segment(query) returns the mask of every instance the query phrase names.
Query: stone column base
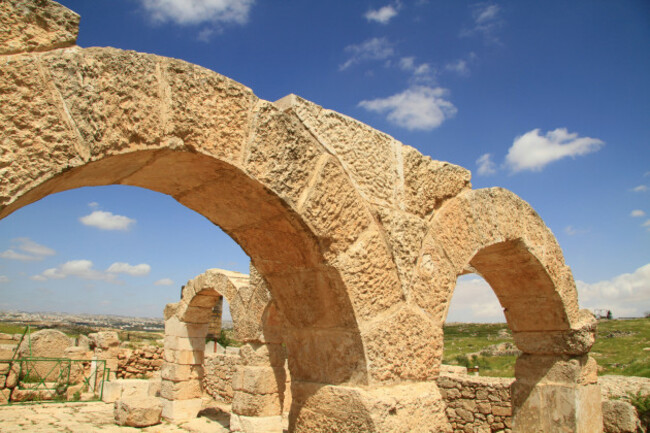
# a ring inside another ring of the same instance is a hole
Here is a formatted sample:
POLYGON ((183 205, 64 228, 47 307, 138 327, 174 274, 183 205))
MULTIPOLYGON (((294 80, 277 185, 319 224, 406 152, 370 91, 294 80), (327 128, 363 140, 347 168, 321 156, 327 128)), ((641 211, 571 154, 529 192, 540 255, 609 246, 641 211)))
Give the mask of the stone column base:
POLYGON ((290 416, 289 431, 296 433, 340 432, 345 433, 410 433, 427 432, 444 433, 451 432, 451 427, 445 415, 445 406, 437 386, 434 382, 420 382, 378 387, 358 387, 338 386, 299 382, 292 382, 293 401, 290 416))
POLYGON ((558 432, 585 433, 595 433, 602 432, 603 424, 600 387, 597 383, 596 363, 586 355, 580 356, 540 355, 524 354, 518 358, 515 369, 517 379, 512 386, 513 420, 513 432, 519 433, 558 432))
POLYGON ((162 418, 173 423, 179 423, 189 421, 196 418, 202 407, 202 398, 197 398, 182 400, 168 400, 164 398, 160 398, 162 405, 162 418))
POLYGON ((282 433, 283 431, 282 417, 278 415, 279 416, 254 417, 233 414, 232 413, 230 420, 230 431, 234 433, 282 433))

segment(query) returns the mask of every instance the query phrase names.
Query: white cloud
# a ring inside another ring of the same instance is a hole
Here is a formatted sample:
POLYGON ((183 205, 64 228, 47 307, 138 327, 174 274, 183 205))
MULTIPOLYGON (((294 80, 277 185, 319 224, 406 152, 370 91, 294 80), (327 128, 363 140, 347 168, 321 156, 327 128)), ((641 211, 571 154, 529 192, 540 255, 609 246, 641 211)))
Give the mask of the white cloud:
POLYGON ((486 42, 499 44, 499 40, 495 33, 503 26, 504 21, 501 18, 501 7, 495 4, 486 2, 470 5, 473 22, 472 28, 461 30, 461 36, 471 36, 475 34, 481 34, 486 42))
POLYGON ((591 284, 581 281, 576 282, 578 290, 580 304, 584 307, 594 309, 611 309, 615 317, 628 316, 640 316, 650 310, 650 264, 646 264, 632 273, 626 273, 610 279, 591 284))
POLYGON ((109 266, 107 270, 108 273, 114 273, 112 274, 120 273, 127 274, 133 276, 143 276, 148 275, 151 269, 150 265, 146 264, 131 265, 127 263, 123 262, 116 262, 109 266))
POLYGON ((104 230, 128 230, 136 221, 136 220, 120 215, 115 215, 111 212, 101 211, 97 210, 86 216, 79 218, 79 219, 84 225, 91 226, 104 230))
POLYGON ((345 48, 345 52, 349 53, 350 57, 346 62, 339 66, 339 70, 344 70, 357 63, 369 60, 384 60, 394 55, 394 50, 392 44, 385 38, 372 38, 356 45, 350 45, 345 48))
POLYGON ((650 232, 650 219, 649 219, 645 221, 641 226, 647 228, 650 232))
POLYGON ((435 80, 435 76, 436 72, 429 63, 421 63, 419 64, 415 62, 415 57, 402 57, 397 64, 400 69, 412 73, 412 83, 433 83, 435 80))
POLYGON ((541 171, 548 163, 567 157, 575 157, 598 151, 605 143, 597 138, 579 137, 577 133, 569 133, 566 128, 559 128, 552 131, 547 132, 545 136, 540 136, 540 129, 535 129, 515 138, 513 144, 510 148, 506 157, 506 163, 514 173, 526 170, 541 171))
POLYGON ((478 175, 490 175, 496 173, 496 167, 495 163, 491 159, 491 153, 486 153, 477 159, 476 162, 478 169, 477 171, 478 175))
POLYGON ((650 171, 647 171, 644 175, 644 177, 646 177, 650 176, 650 171))
POLYGON ((48 279, 63 279, 72 276, 82 279, 112 281, 115 279, 114 275, 108 274, 93 268, 93 262, 89 260, 71 260, 55 268, 48 268, 39 275, 32 276, 31 279, 38 281, 44 281, 48 279))
POLYGON ((47 256, 55 255, 56 251, 43 245, 37 243, 26 237, 22 237, 20 238, 16 238, 12 240, 12 248, 6 250, 0 254, 0 257, 7 259, 25 261, 35 261, 42 260, 47 256), (22 252, 15 251, 15 249, 21 250, 22 252))
POLYGON ((457 60, 446 64, 445 66, 445 70, 455 72, 461 75, 465 76, 469 75, 469 71, 468 62, 462 59, 457 60))
POLYGON ((580 230, 579 230, 574 227, 570 225, 566 227, 565 228, 564 230, 567 235, 572 236, 580 233, 580 230))
POLYGON ((10 281, 9 278, 3 275, 0 275, 0 283, 6 283, 10 281))
POLYGON ((119 282, 116 278, 116 274, 127 274, 133 276, 144 276, 149 274, 151 267, 147 264, 132 265, 122 262, 113 263, 105 272, 100 270, 95 269, 92 261, 83 259, 69 261, 57 267, 47 269, 40 274, 31 276, 31 279, 37 281, 45 281, 51 279, 63 279, 69 277, 76 277, 86 280, 97 280, 111 282, 119 282))
POLYGON ((369 21, 373 21, 377 22, 381 24, 386 24, 393 18, 398 15, 398 6, 388 5, 376 10, 370 10, 363 16, 369 21))
POLYGON ((170 22, 181 25, 196 25, 205 23, 218 24, 226 24, 231 23, 243 25, 248 22, 250 10, 255 0, 140 0, 140 2, 153 21, 161 23, 170 22))
POLYGON ((485 280, 475 275, 466 275, 458 278, 457 284, 451 301, 446 320, 448 322, 505 322, 505 317, 501 306, 493 290, 485 280))
POLYGON ((154 285, 159 286, 166 286, 173 285, 174 283, 172 279, 168 278, 163 278, 159 280, 157 280, 154 284, 154 285))
POLYGON ((91 208, 95 209, 99 207, 99 203, 97 202, 92 202, 88 203, 89 204, 87 205, 91 208))
POLYGON ((631 217, 642 217, 646 215, 644 211, 642 210, 633 210, 630 214, 631 217))
POLYGON ((447 90, 439 87, 433 88, 426 86, 414 86, 404 91, 389 97, 361 101, 358 105, 370 111, 387 114, 388 121, 409 130, 431 130, 439 126, 446 120, 454 116, 457 111, 456 107, 444 98, 448 94, 447 90))
POLYGON ((648 187, 645 185, 640 185, 632 189, 633 192, 644 192, 648 191, 648 187))

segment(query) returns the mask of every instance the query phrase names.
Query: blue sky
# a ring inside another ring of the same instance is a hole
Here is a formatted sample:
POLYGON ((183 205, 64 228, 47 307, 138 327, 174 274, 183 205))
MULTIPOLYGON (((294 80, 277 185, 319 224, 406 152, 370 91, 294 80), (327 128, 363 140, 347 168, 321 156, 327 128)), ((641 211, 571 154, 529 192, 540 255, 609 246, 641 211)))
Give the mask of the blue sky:
MULTIPOLYGON (((577 281, 583 307, 612 309, 615 316, 639 315, 650 310, 650 5, 647 1, 515 1, 475 2, 420 0, 382 1, 136 0, 66 0, 60 2, 82 15, 79 46, 110 46, 178 58, 207 67, 251 87, 259 97, 272 101, 293 93, 364 122, 437 159, 453 162, 473 171, 473 187, 501 186, 513 191, 531 204, 555 233, 577 281)), ((0 308, 161 316, 164 303, 177 301, 180 285, 209 267, 220 267, 247 273, 248 258, 235 243, 205 219, 164 195, 131 187, 84 188, 54 195, 21 209, 0 222, 0 308)), ((503 315, 485 282, 472 276, 461 278, 448 320, 503 321, 503 315)))

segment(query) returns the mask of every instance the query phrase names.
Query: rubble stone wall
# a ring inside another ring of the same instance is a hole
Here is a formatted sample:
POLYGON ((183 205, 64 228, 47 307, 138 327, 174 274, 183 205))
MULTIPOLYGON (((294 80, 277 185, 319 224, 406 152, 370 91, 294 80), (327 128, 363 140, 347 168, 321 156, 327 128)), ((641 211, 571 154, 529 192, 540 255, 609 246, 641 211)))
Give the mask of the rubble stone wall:
POLYGON ((155 372, 159 371, 163 362, 163 348, 151 345, 136 349, 120 349, 118 355, 117 374, 117 378, 151 378, 155 372))
POLYGON ((204 360, 204 375, 203 384, 204 390, 215 399, 227 403, 231 403, 233 398, 234 392, 232 386, 232 379, 238 366, 243 364, 241 357, 237 354, 226 352, 206 356, 204 360))
POLYGON ((447 374, 443 374, 438 378, 437 383, 444 401, 447 405, 446 414, 454 433, 478 432, 511 433, 512 424, 512 408, 510 387, 514 379, 447 374))

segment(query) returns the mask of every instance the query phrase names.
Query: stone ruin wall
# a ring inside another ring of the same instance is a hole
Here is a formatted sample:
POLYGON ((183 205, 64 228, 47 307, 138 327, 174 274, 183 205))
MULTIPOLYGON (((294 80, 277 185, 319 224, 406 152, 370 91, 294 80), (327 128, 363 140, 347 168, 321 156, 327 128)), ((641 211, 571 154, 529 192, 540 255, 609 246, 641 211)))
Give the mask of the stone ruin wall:
POLYGON ((155 372, 159 371, 163 363, 163 348, 152 345, 148 345, 135 349, 121 348, 117 355, 117 367, 116 376, 121 379, 140 378, 151 378, 155 372))

